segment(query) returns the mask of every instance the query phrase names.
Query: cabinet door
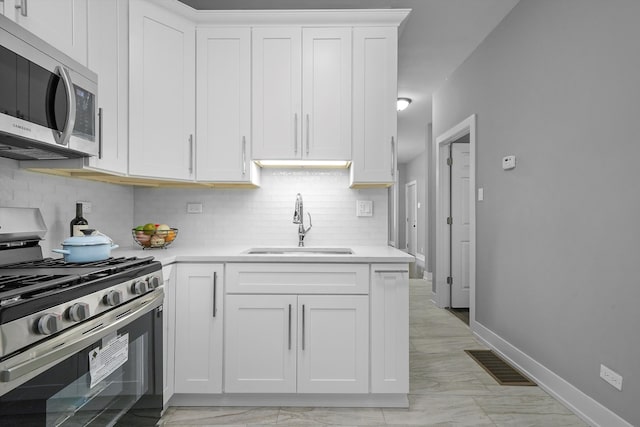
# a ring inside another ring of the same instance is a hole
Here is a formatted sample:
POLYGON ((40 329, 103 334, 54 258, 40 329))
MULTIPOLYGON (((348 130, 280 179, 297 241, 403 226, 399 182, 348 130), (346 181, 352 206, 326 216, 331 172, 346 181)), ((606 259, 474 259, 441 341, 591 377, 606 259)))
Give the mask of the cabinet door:
POLYGON ((9 2, 4 6, 6 15, 25 28, 82 64, 87 65, 87 0, 15 0, 9 2), (17 10, 13 5, 22 7, 17 10))
POLYGON ((251 98, 250 90, 251 78, 250 62, 251 58, 251 35, 250 28, 198 28, 197 33, 197 149, 197 181, 250 182, 254 179, 257 172, 252 166, 250 146, 251 136, 250 108, 251 98))
POLYGON ((223 265, 199 264, 179 264, 176 289, 175 374, 175 393, 222 393, 223 304, 223 265))
POLYGON ((350 181, 352 186, 376 184, 391 185, 394 181, 396 154, 397 112, 396 108, 397 92, 397 28, 393 27, 354 28, 353 33, 354 48, 353 60, 353 152, 350 181))
POLYGON ((141 0, 131 0, 129 25, 130 43, 130 116, 129 173, 133 175, 160 178, 191 180, 194 176, 195 84, 195 27, 194 23, 149 1, 141 0))
POLYGON ((387 265, 377 265, 373 264, 371 274, 372 280, 371 293, 371 393, 409 393, 409 289, 408 269, 406 265, 391 264, 387 265))
POLYGON ((298 296, 298 316, 300 328, 298 335, 298 393, 368 393, 369 359, 369 314, 367 296, 298 296))
POLYGON ((351 28, 328 28, 304 28, 303 33, 302 51, 303 61, 303 99, 302 122, 303 136, 302 157, 306 159, 323 160, 351 160, 351 71, 352 51, 351 28))
POLYGON ((165 405, 174 393, 174 378, 175 356, 175 291, 176 269, 174 264, 163 267, 163 281, 164 292, 163 315, 163 379, 164 383, 163 392, 163 402, 165 405))
POLYGON ((296 393, 296 295, 227 295, 225 303, 226 312, 225 359, 225 393, 296 393))
POLYGON ((298 26, 286 28, 254 28, 252 35, 252 57, 253 61, 252 86, 252 120, 253 140, 252 149, 254 159, 300 159, 302 154, 301 141, 301 30, 298 26))
POLYGON ((93 168, 121 174, 127 174, 128 144, 128 40, 128 0, 88 0, 88 67, 99 75, 98 86, 98 106, 100 110, 100 126, 99 135, 100 150, 99 155, 89 158, 89 164, 93 168))

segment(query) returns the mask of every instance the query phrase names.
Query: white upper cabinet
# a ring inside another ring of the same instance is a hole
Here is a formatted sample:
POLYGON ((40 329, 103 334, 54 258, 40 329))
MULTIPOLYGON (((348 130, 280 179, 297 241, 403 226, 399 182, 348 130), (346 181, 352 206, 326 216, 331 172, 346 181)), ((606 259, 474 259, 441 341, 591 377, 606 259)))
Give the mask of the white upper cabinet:
POLYGON ((252 45, 253 69, 252 99, 253 103, 252 125, 253 133, 253 159, 284 159, 299 158, 301 154, 301 60, 301 31, 299 27, 291 28, 254 28, 252 45))
POLYGON ((4 0, 0 5, 0 10, 4 9, 3 14, 58 49, 82 64, 87 66, 87 0, 4 0))
POLYGON ((127 174, 128 143, 128 0, 88 0, 87 6, 88 14, 88 67, 98 74, 99 140, 99 155, 89 158, 89 166, 96 169, 122 174, 127 174))
POLYGON ((129 97, 130 115, 129 174, 137 176, 182 180, 192 180, 195 175, 194 155, 195 149, 195 24, 189 20, 149 1, 141 0, 131 0, 129 21, 130 53, 130 92, 129 97))
POLYGON ((351 156, 351 92, 352 88, 351 73, 352 51, 351 28, 329 28, 304 28, 303 33, 303 93, 302 128, 304 133, 302 137, 302 158, 318 160, 349 160, 351 156))
POLYGON ((273 159, 303 159, 324 160, 349 159, 351 155, 351 27, 308 28, 292 27, 253 28, 252 52, 253 62, 253 116, 253 157, 260 160, 273 159))
POLYGON ((197 115, 196 180, 201 181, 225 182, 258 184, 259 170, 251 160, 251 28, 197 28, 197 115))
POLYGON ((396 166, 397 140, 397 113, 396 109, 397 91, 397 27, 367 27, 365 28, 354 28, 353 35, 354 44, 353 65, 353 153, 350 182, 350 186, 393 185, 396 166))

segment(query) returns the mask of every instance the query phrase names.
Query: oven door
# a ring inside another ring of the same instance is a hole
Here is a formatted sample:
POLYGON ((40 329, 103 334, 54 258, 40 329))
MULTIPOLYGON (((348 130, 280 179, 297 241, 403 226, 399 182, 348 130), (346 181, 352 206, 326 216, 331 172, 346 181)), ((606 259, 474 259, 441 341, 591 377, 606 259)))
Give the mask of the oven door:
POLYGON ((92 325, 83 326, 82 337, 74 341, 67 337, 70 343, 17 364, 9 360, 0 364, 0 380, 3 386, 16 387, 0 396, 0 418, 2 426, 108 426, 155 425, 161 416, 162 400, 162 289, 159 288, 124 307, 119 307, 92 321, 92 325))

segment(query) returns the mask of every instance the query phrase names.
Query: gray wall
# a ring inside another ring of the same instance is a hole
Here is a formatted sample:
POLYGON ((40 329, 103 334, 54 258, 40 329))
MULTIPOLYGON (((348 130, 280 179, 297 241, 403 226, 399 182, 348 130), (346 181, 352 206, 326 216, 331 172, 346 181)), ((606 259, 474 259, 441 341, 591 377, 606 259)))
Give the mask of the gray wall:
POLYGON ((640 197, 638 192, 640 147, 637 122, 640 117, 640 2, 636 0, 522 0, 434 96, 434 136, 439 135, 472 114, 477 114, 477 186, 485 189, 485 200, 477 203, 477 321, 634 425, 640 425, 640 335, 640 287, 638 282, 640 197), (598 377, 601 362, 624 376, 623 391, 618 392, 598 377), (503 172, 500 159, 509 153, 517 156, 517 169, 503 172))
MULTIPOLYGON (((402 201, 403 207, 406 202, 405 191, 404 185, 415 180, 417 184, 417 201, 420 205, 417 218, 418 231, 417 248, 418 253, 425 255, 427 251, 426 242, 427 231, 426 222, 426 167, 426 153, 423 152, 408 163, 401 166, 404 173, 400 175, 404 180, 402 188, 402 201)), ((406 219, 406 212, 402 224, 402 229, 404 234, 406 219)))

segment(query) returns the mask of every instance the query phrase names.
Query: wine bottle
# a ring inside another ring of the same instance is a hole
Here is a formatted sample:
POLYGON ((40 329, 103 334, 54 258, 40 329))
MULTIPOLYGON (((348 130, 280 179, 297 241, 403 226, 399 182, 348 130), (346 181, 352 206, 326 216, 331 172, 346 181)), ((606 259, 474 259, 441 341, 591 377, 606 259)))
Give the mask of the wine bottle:
POLYGON ((83 210, 82 203, 76 203, 76 216, 71 220, 70 225, 70 236, 83 236, 82 229, 88 229, 88 221, 82 216, 83 210))

